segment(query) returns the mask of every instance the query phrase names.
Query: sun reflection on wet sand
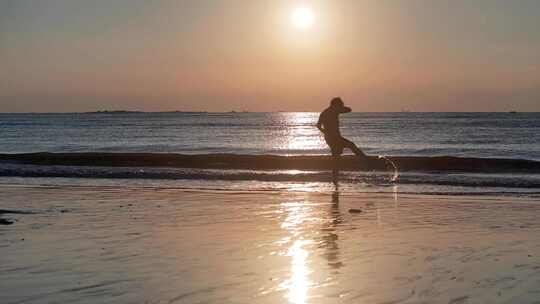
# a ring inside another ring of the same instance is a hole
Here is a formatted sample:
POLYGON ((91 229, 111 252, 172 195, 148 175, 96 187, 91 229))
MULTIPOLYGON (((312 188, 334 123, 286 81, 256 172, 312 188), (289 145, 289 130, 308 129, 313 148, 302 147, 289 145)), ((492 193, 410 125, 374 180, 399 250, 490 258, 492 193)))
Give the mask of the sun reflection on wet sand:
POLYGON ((307 200, 281 203, 282 212, 286 215, 281 224, 281 228, 287 231, 290 235, 280 240, 282 246, 288 247, 281 255, 291 257, 290 268, 290 275, 280 284, 278 289, 286 291, 286 297, 291 304, 302 304, 307 303, 310 296, 310 290, 319 288, 321 284, 329 284, 329 277, 323 278, 310 277, 317 272, 323 273, 332 270, 333 275, 338 274, 337 270, 343 265, 340 258, 338 242, 339 238, 335 227, 342 222, 341 215, 339 211, 339 192, 335 191, 332 195, 328 211, 328 204, 315 204, 307 200), (325 260, 324 265, 320 259, 321 257, 325 260))
POLYGON ((291 269, 292 275, 290 279, 285 284, 288 290, 287 299, 288 297, 290 303, 299 304, 304 304, 306 301, 308 290, 311 283, 308 277, 311 271, 307 264, 307 260, 309 256, 309 252, 303 248, 313 242, 309 240, 296 240, 290 248, 289 247, 288 255, 292 257, 292 265, 291 269))
POLYGON ((280 227, 288 231, 295 239, 289 238, 289 244, 291 244, 287 251, 286 255, 291 257, 291 276, 280 285, 280 289, 287 290, 287 297, 290 303, 297 304, 305 304, 309 288, 311 284, 309 276, 312 271, 309 267, 307 262, 311 252, 305 248, 314 242, 309 239, 305 239, 303 233, 305 228, 304 224, 315 219, 309 217, 313 205, 308 202, 290 202, 288 203, 283 203, 282 206, 288 214, 280 227))

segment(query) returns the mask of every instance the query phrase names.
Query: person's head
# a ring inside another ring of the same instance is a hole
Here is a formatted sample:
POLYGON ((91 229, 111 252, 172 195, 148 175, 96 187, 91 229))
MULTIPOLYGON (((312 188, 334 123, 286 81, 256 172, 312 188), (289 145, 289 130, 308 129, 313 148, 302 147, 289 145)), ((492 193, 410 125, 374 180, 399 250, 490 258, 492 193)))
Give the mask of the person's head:
POLYGON ((340 97, 335 97, 331 100, 330 105, 333 108, 340 108, 344 107, 344 103, 340 97))

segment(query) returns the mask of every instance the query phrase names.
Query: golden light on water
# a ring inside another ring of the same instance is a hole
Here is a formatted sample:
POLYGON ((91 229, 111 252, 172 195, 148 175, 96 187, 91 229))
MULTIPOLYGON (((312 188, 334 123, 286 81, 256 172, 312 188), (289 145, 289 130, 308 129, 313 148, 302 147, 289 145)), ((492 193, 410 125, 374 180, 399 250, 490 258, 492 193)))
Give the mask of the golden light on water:
POLYGON ((280 113, 279 119, 283 120, 283 124, 290 126, 285 130, 285 134, 279 137, 278 141, 271 143, 281 150, 304 150, 303 154, 309 154, 308 150, 319 150, 325 147, 326 145, 322 136, 315 126, 318 116, 311 113, 298 112, 296 113, 280 113))

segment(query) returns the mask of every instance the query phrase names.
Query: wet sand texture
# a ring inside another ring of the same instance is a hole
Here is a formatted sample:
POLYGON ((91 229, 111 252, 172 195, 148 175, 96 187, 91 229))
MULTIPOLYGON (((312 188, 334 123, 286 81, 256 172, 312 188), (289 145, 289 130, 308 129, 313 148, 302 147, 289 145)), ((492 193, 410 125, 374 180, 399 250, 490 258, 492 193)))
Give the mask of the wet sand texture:
POLYGON ((320 194, 300 192, 213 192, 107 187, 3 187, 0 203, 6 210, 32 211, 31 214, 10 214, 19 222, 0 228, 0 292, 2 303, 202 303, 536 303, 540 297, 540 202, 531 198, 402 195, 398 194, 320 194), (349 213, 357 208, 362 213, 349 213))

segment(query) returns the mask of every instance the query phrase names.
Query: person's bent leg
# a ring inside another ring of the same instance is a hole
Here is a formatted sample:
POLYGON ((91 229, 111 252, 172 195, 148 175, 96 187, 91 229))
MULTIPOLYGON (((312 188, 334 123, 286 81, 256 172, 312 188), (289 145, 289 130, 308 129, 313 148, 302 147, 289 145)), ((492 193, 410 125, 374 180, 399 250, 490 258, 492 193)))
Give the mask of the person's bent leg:
POLYGON ((349 149, 356 155, 360 157, 366 157, 367 155, 356 146, 353 142, 343 138, 344 146, 345 147, 349 149))
POLYGON ((332 143, 330 146, 329 144, 333 158, 335 158, 339 159, 339 158, 343 153, 344 147, 342 143, 338 140, 333 142, 332 143))

